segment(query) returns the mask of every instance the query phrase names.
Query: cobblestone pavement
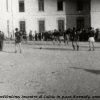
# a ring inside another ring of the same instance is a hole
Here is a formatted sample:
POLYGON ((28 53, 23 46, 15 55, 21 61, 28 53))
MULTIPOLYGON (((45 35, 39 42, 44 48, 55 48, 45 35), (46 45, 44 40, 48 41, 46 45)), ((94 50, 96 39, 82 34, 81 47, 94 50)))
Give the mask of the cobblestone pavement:
POLYGON ((96 49, 95 51, 88 51, 88 42, 80 43, 80 51, 73 51, 71 46, 71 42, 69 45, 66 46, 62 43, 59 47, 57 44, 53 45, 52 42, 29 42, 26 44, 22 44, 23 50, 22 54, 18 53, 14 53, 14 44, 9 43, 5 43, 3 52, 0 52, 0 100, 100 100, 100 43, 95 43, 96 49), (21 97, 23 96, 28 96, 26 97, 21 97), (97 97, 93 96, 98 96, 98 99, 97 97), (7 97, 10 96, 12 97, 7 97), (30 96, 32 97, 27 97, 30 96))

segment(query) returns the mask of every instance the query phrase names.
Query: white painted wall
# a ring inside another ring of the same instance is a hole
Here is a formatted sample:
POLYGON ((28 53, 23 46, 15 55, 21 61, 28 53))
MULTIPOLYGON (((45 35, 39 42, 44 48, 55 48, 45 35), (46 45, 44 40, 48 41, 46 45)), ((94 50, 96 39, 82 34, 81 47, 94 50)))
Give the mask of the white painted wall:
MULTIPOLYGON (((57 9, 57 0, 44 0, 44 12, 39 12, 38 9, 38 0, 25 0, 25 12, 23 13, 19 13, 18 2, 18 0, 12 0, 13 2, 13 29, 16 29, 14 28, 19 27, 19 21, 21 20, 25 20, 26 22, 26 29, 27 35, 31 29, 32 30, 34 34, 35 29, 37 31, 39 30, 38 26, 38 22, 40 19, 44 19, 45 21, 45 29, 48 30, 52 30, 57 29, 57 20, 60 18, 64 19, 66 22, 65 7, 65 3, 64 6, 64 11, 62 11, 58 12, 57 9)), ((65 23, 65 27, 66 29, 66 25, 65 23)))
POLYGON ((96 30, 96 28, 100 28, 100 0, 91 0, 91 26, 95 28, 96 30))
POLYGON ((8 11, 7 8, 7 0, 0 0, 0 30, 1 30, 6 34, 4 35, 9 36, 13 35, 13 32, 17 26, 19 29, 19 21, 21 21, 25 20, 26 22, 26 29, 27 35, 31 29, 32 30, 34 34, 35 29, 37 32, 39 28, 38 27, 38 22, 40 19, 44 19, 45 21, 45 29, 48 30, 53 30, 58 28, 57 21, 60 17, 61 20, 61 18, 65 20, 65 29, 66 27, 66 23, 65 6, 65 2, 64 5, 64 10, 59 12, 57 10, 57 0, 44 0, 44 10, 45 8, 44 12, 39 12, 38 9, 38 0, 25 0, 25 11, 24 13, 20 13, 19 10, 19 0, 8 0, 8 11), (9 33, 8 30, 8 25, 9 27, 9 33))
MULTIPOLYGON (((19 29, 19 21, 21 21, 25 20, 26 22, 26 31, 28 35, 29 33, 29 31, 32 30, 34 35, 34 31, 36 30, 37 31, 39 30, 38 26, 38 22, 40 19, 44 19, 45 21, 45 29, 47 30, 51 30, 58 29, 58 25, 57 21, 60 19, 64 19, 65 21, 65 29, 70 27, 71 28, 76 26, 76 18, 79 16, 84 16, 86 20, 86 26, 90 25, 89 24, 89 18, 88 14, 84 15, 85 14, 79 14, 76 10, 76 1, 74 0, 64 0, 64 10, 62 11, 57 11, 57 0, 44 0, 45 4, 44 5, 44 12, 39 12, 38 9, 38 0, 25 0, 25 11, 24 13, 20 13, 19 10, 19 0, 8 0, 8 10, 7 12, 6 4, 6 0, 0 0, 0 15, 1 13, 0 20, 0 30, 4 31, 4 32, 6 35, 7 36, 13 35, 13 32, 17 26, 19 29), (9 23, 9 33, 8 35, 8 30, 7 25, 8 25, 7 20, 9 23)), ((96 8, 95 3, 97 2, 98 5, 99 1, 100 0, 92 0, 92 5, 95 10, 96 8)), ((92 19, 94 19, 97 17, 92 10, 92 19)), ((89 5, 85 4, 85 10, 87 10, 88 6, 89 5)), ((93 25, 94 23, 94 21, 92 20, 93 25)), ((98 25, 96 22, 95 26, 98 25)), ((98 20, 99 18, 99 17, 97 18, 98 20)), ((99 5, 98 6, 99 8, 99 5)))

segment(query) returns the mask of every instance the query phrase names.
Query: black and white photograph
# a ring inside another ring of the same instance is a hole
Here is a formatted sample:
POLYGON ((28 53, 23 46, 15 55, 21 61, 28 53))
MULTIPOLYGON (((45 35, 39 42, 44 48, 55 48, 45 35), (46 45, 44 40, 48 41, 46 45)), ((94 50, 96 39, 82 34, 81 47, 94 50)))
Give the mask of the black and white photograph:
POLYGON ((100 0, 0 0, 0 100, 100 100, 100 0))

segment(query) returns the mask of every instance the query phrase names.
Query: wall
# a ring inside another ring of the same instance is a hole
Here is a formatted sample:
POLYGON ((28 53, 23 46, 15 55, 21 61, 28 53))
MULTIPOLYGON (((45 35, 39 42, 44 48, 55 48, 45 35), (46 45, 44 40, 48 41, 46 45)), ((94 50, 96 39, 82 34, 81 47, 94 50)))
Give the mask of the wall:
POLYGON ((7 21, 10 17, 10 15, 7 11, 6 2, 6 0, 0 0, 0 31, 2 31, 7 35, 8 35, 7 26, 7 21))
POLYGON ((77 12, 77 0, 66 0, 66 27, 68 28, 72 28, 77 26, 76 23, 77 18, 79 17, 83 17, 85 20, 85 28, 89 27, 90 25, 90 13, 89 4, 89 0, 85 1, 84 2, 83 7, 83 11, 79 12, 78 10, 77 12))
MULTIPOLYGON (((24 20, 26 21, 26 29, 27 35, 31 29, 32 30, 34 35, 34 31, 36 30, 37 31, 39 30, 38 26, 38 22, 40 19, 44 19, 45 21, 45 26, 46 30, 51 30, 58 29, 58 27, 57 23, 58 19, 64 19, 65 21, 65 29, 71 27, 69 28, 76 27, 76 21, 77 17, 84 17, 85 19, 85 27, 88 27, 90 24, 90 14, 88 8, 88 3, 84 4, 84 10, 85 11, 81 12, 76 11, 76 0, 64 0, 64 10, 62 11, 57 11, 57 0, 44 0, 45 4, 44 5, 44 12, 39 12, 38 9, 38 0, 25 0, 25 11, 24 13, 20 13, 19 10, 19 6, 18 1, 20 0, 8 0, 8 12, 7 9, 6 0, 0 0, 0 15, 1 13, 0 20, 0 30, 4 31, 4 33, 8 36, 14 35, 13 34, 13 33, 16 27, 20 28, 19 27, 19 21, 24 20), (9 29, 8 28, 9 25, 9 29), (7 31, 9 30, 9 32, 7 31)), ((99 22, 100 20, 99 15, 97 18, 96 14, 99 14, 100 16, 100 9, 96 9, 98 8, 100 8, 99 5, 100 1, 98 0, 92 0, 91 5, 92 6, 91 13, 91 22, 92 26, 96 26, 95 27, 99 26, 99 22), (96 17, 96 21, 95 19, 96 17), (96 10, 96 13, 95 11, 96 10)))
POLYGON ((65 20, 65 29, 66 27, 66 22, 65 7, 65 3, 64 6, 64 11, 58 12, 57 9, 57 0, 44 0, 44 12, 39 12, 38 9, 38 0, 25 0, 25 12, 23 13, 19 13, 19 9, 18 6, 19 8, 18 4, 18 0, 12 0, 13 2, 13 8, 12 6, 13 10, 13 29, 16 29, 14 28, 19 27, 19 21, 21 20, 25 20, 26 22, 26 29, 27 35, 31 29, 32 30, 34 34, 35 29, 37 31, 39 30, 38 26, 38 22, 40 19, 44 19, 45 21, 45 29, 48 30, 52 30, 57 29, 58 25, 57 27, 57 21, 60 17, 61 18, 65 20))
POLYGON ((91 26, 95 28, 96 30, 96 28, 100 28, 100 0, 91 0, 91 26))

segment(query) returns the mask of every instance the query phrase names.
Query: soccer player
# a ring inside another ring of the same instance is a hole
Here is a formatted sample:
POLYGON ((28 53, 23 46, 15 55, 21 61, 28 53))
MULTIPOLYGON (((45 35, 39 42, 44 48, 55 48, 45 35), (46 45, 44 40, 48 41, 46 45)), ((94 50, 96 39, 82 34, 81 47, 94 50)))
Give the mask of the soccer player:
POLYGON ((91 51, 93 47, 93 52, 95 50, 94 43, 95 41, 94 36, 95 38, 95 33, 92 27, 90 27, 89 34, 89 51, 91 51))
POLYGON ((17 53, 17 48, 19 45, 20 53, 22 52, 21 43, 22 39, 22 35, 20 31, 19 32, 17 27, 15 30, 15 53, 17 53))
POLYGON ((71 37, 73 50, 77 49, 78 52, 79 49, 79 43, 78 45, 79 37, 78 30, 75 29, 77 28, 73 28, 72 32, 71 33, 71 37))

